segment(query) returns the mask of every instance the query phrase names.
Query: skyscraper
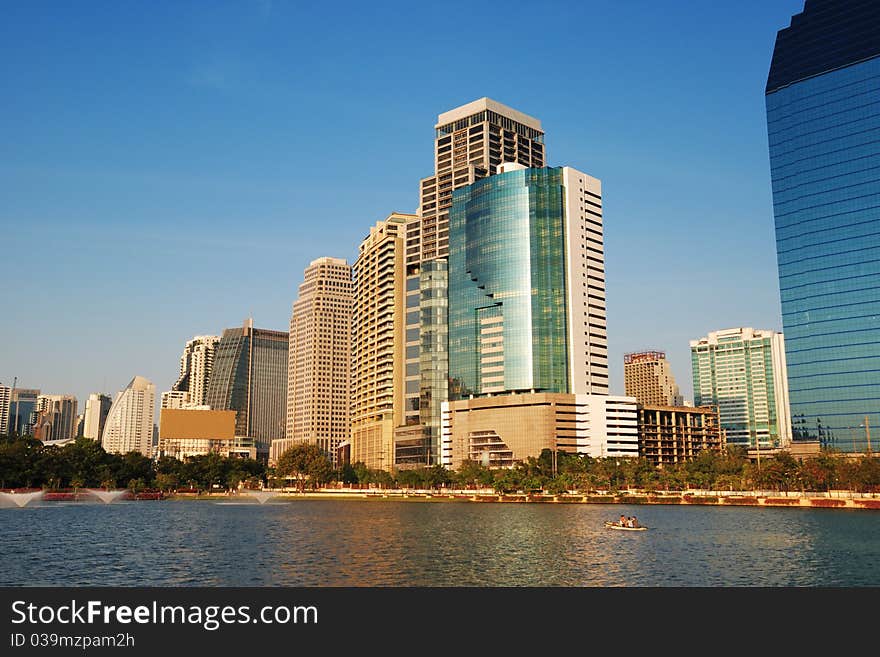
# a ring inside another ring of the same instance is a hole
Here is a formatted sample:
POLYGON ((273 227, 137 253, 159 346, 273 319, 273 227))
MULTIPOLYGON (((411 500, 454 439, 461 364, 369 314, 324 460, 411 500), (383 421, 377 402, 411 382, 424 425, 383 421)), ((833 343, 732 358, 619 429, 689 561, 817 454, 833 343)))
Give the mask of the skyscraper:
POLYGON ((845 451, 865 451, 869 427, 880 425, 880 185, 880 9, 876 0, 806 0, 803 12, 792 17, 790 26, 778 32, 766 87, 767 122, 781 303, 794 440, 816 440, 845 451))
POLYGON ((101 440, 106 420, 107 415, 112 404, 111 398, 107 395, 99 393, 91 393, 86 403, 83 428, 83 436, 95 440, 101 440))
POLYGON ((8 434, 20 436, 32 435, 32 426, 36 418, 37 408, 37 401, 40 394, 40 389, 31 389, 13 388, 10 396, 9 425, 8 434))
POLYGON ((407 345, 411 344, 418 350, 418 329, 407 329, 406 293, 404 260, 405 239, 407 224, 418 219, 416 215, 392 213, 389 217, 373 226, 359 247, 359 255, 353 267, 353 286, 354 308, 352 324, 351 461, 362 462, 371 468, 390 470, 394 468, 394 433, 396 428, 406 426, 404 418, 408 415, 418 424, 418 410, 413 414, 405 414, 404 401, 407 396, 418 398, 419 380, 407 380, 405 366, 407 345))
POLYGON ((8 386, 0 384, 0 436, 4 436, 8 433, 10 424, 9 419, 9 414, 11 403, 11 397, 12 389, 8 386))
POLYGON ((101 441, 105 451, 123 454, 135 450, 148 457, 152 457, 155 404, 155 385, 143 376, 135 376, 125 388, 118 393, 108 412, 101 441))
POLYGON ((196 336, 187 342, 180 360, 179 375, 170 392, 175 393, 185 393, 185 395, 170 395, 169 397, 179 401, 180 408, 193 407, 204 408, 208 383, 213 365, 215 352, 221 337, 210 335, 196 336))
POLYGON ((287 400, 288 332, 253 328, 253 319, 248 319, 241 328, 225 329, 217 348, 204 402, 214 410, 236 410, 235 437, 253 439, 258 457, 267 459, 271 440, 284 437, 287 400))
POLYGON ((34 429, 34 437, 44 441, 52 441, 67 440, 75 438, 78 400, 73 395, 39 395, 37 402, 37 419, 34 429))
POLYGON ((503 171, 455 192, 450 221, 449 290, 449 396, 451 400, 494 393, 520 391, 596 394, 608 394, 608 375, 603 234, 600 181, 570 167, 528 168, 515 164, 503 166, 503 171))
POLYGON ((294 302, 290 321, 286 435, 288 441, 298 441, 316 444, 328 453, 334 463, 339 444, 350 437, 350 406, 352 299, 352 269, 344 259, 322 257, 311 262, 304 272, 304 279, 298 290, 298 299, 294 302))
POLYGON ((755 330, 751 328, 734 328, 709 333, 706 337, 690 341, 695 405, 717 407, 720 426, 725 432, 728 445, 771 447, 786 447, 791 439, 791 419, 789 409, 785 353, 783 334, 769 330, 755 330))
POLYGON ((441 462, 454 468, 464 460, 479 460, 490 466, 504 466, 539 454, 543 448, 600 456, 638 456, 637 412, 635 398, 608 396, 608 375, 601 181, 569 167, 535 168, 507 162, 500 165, 496 174, 454 191, 449 224, 448 325, 449 401, 441 405, 441 462))
POLYGON ((411 224, 407 236, 407 265, 446 256, 449 251, 449 216, 453 191, 495 173, 497 166, 504 162, 516 162, 527 167, 541 167, 545 166, 544 135, 539 120, 488 98, 484 97, 439 115, 435 130, 435 173, 420 183, 419 222, 411 224))
POLYGON ((624 374, 626 395, 634 397, 640 405, 647 405, 683 406, 683 399, 664 352, 656 351, 647 351, 635 353, 624 354, 624 374))

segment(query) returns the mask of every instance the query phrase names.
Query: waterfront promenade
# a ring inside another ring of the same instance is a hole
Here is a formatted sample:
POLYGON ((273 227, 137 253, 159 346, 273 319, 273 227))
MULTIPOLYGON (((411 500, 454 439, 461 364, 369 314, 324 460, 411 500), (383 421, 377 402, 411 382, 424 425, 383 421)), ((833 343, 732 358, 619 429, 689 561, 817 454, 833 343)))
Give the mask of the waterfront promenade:
MULTIPOLYGON (((277 490, 277 500, 312 499, 387 499, 415 501, 496 503, 618 504, 720 506, 742 506, 855 509, 880 510, 880 493, 862 493, 845 490, 833 490, 828 492, 774 491, 715 491, 699 490, 651 492, 639 491, 603 492, 551 494, 543 493, 499 493, 491 489, 389 489, 326 488, 312 491, 299 492, 292 489, 277 490)), ((232 495, 209 496, 214 499, 246 496, 245 491, 232 495)), ((207 497, 194 495, 174 495, 175 499, 207 497)))

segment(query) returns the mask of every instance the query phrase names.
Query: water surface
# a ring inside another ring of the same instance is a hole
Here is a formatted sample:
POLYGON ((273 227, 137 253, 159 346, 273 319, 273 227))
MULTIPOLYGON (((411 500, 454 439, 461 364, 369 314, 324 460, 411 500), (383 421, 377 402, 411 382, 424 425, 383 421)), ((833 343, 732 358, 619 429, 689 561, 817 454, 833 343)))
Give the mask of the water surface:
POLYGON ((510 504, 376 500, 276 500, 261 504, 226 504, 204 501, 126 502, 110 504, 67 504, 44 502, 22 508, 0 508, 1 585, 24 586, 550 586, 580 587, 839 586, 880 586, 880 512, 852 510, 557 504, 510 504), (602 521, 618 519, 620 514, 636 515, 649 532, 623 532, 604 529, 602 521))

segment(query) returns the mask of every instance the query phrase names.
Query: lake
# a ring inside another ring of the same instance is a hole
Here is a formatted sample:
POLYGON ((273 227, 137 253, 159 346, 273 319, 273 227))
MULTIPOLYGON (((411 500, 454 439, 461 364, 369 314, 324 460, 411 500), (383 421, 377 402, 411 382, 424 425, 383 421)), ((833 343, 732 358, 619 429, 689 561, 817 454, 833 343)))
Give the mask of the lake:
POLYGON ((880 586, 880 511, 760 508, 443 502, 366 500, 301 500, 235 504, 210 501, 120 502, 109 504, 40 502, 20 508, 0 508, 0 550, 3 556, 0 586, 445 586, 678 587, 757 586, 771 587, 880 586), (616 520, 620 514, 635 515, 650 531, 626 532, 604 529, 603 520, 616 520))

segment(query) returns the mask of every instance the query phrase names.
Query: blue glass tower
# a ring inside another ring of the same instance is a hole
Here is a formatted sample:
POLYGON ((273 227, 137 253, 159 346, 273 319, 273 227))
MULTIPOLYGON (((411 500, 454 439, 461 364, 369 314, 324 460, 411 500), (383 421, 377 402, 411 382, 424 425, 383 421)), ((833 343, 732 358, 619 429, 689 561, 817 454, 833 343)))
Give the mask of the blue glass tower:
POLYGON ((789 27, 778 32, 766 88, 766 106, 781 303, 789 384, 793 440, 816 440, 842 451, 865 451, 869 446, 870 427, 880 428, 880 4, 875 0, 806 0, 803 13, 793 16, 789 27))
POLYGON ((584 394, 608 394, 604 261, 600 181, 570 167, 531 168, 509 163, 499 173, 454 191, 450 216, 448 278, 448 328, 449 400, 515 392, 546 392, 584 394))

